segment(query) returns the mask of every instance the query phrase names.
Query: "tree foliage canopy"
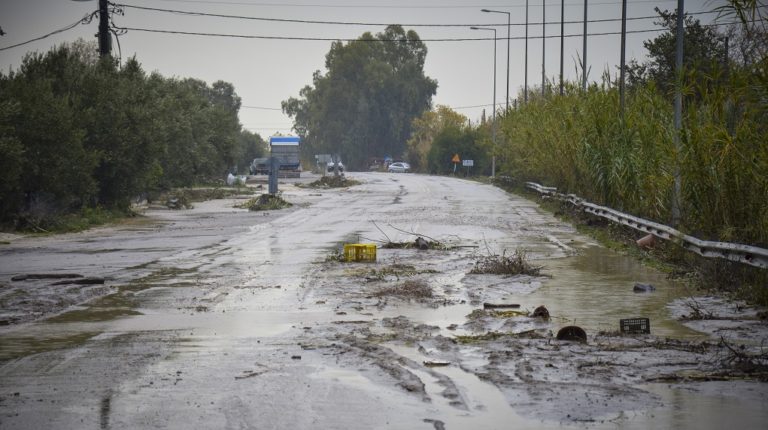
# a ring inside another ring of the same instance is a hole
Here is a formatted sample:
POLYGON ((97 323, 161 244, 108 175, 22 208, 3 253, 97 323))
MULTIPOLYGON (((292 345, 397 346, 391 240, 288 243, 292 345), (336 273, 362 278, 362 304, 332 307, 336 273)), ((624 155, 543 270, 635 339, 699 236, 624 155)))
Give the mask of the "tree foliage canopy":
POLYGON ((411 133, 412 120, 431 107, 431 96, 436 93, 437 85, 436 81, 424 75, 423 67, 428 50, 415 31, 406 31, 400 25, 392 25, 374 36, 367 32, 350 43, 334 42, 326 56, 326 74, 316 71, 313 76, 313 85, 304 87, 300 92, 300 98, 290 98, 282 103, 283 111, 293 118, 295 131, 301 136, 306 157, 318 153, 339 153, 349 166, 356 168, 365 166, 369 157, 390 155, 397 158, 404 154, 407 140, 411 133))
POLYGON ((439 105, 433 110, 427 111, 412 121, 412 133, 410 138, 407 142, 407 150, 406 157, 409 161, 413 170, 417 171, 428 170, 428 165, 427 157, 435 139, 444 129, 451 127, 461 129, 467 126, 468 122, 467 117, 453 110, 447 106, 439 105))
POLYGON ((144 193, 223 177, 227 170, 238 164, 243 165, 265 150, 260 136, 242 131, 237 115, 241 102, 231 84, 219 80, 211 86, 200 80, 165 78, 156 73, 147 75, 134 57, 121 66, 111 58, 98 59, 94 44, 78 42, 70 45, 59 46, 44 54, 32 53, 25 57, 19 70, 0 75, 0 149, 3 155, 0 165, 0 222, 22 225, 25 221, 96 206, 124 209, 130 204, 130 199, 144 193))
MULTIPOLYGON (((651 81, 661 90, 666 93, 671 93, 677 81, 676 70, 676 45, 677 13, 654 8, 661 18, 655 23, 669 30, 656 37, 643 43, 648 52, 649 61, 642 63, 632 61, 628 67, 628 79, 631 85, 643 85, 651 81)), ((725 39, 713 27, 703 26, 699 20, 689 16, 684 16, 683 47, 683 62, 689 70, 696 70, 701 73, 712 75, 713 68, 725 62, 726 58, 725 39)))

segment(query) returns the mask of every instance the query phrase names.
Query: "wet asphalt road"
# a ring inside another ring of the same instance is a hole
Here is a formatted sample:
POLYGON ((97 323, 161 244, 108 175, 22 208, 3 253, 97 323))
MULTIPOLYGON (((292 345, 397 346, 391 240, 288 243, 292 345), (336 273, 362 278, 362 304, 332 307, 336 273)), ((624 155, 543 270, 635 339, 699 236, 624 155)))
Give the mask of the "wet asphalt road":
MULTIPOLYGON (((457 292, 477 250, 499 251, 524 247, 538 261, 551 261, 552 279, 571 270, 563 261, 595 244, 527 201, 484 184, 451 178, 391 174, 363 173, 349 175, 363 181, 363 185, 341 190, 299 189, 284 183, 284 198, 296 205, 292 209, 258 214, 232 208, 234 199, 205 202, 188 211, 149 211, 146 218, 127 225, 52 238, 20 239, 0 248, 0 281, 9 284, 11 276, 22 273, 72 272, 108 278, 109 295, 58 313, 54 318, 0 328, 0 428, 224 428, 228 429, 379 428, 506 428, 512 422, 520 428, 601 427, 615 428, 615 423, 585 423, 527 416, 492 386, 454 366, 441 372, 414 369, 423 356, 407 344, 382 347, 356 344, 357 324, 374 324, 364 332, 376 331, 382 321, 402 315, 415 322, 435 325, 443 334, 451 323, 460 324, 471 310, 470 299, 457 292), (427 307, 411 302, 372 305, 354 292, 364 286, 328 276, 323 261, 343 243, 377 240, 411 241, 409 231, 467 246, 454 253, 426 257, 380 249, 379 260, 403 262, 410 258, 426 259, 446 293, 446 307, 427 307), (453 388, 457 396, 444 394, 453 388)), ((602 267, 579 269, 605 285, 618 282, 617 272, 656 277, 623 260, 613 272, 602 267)), ((548 298, 534 293, 544 281, 526 281, 518 300, 528 307, 548 298)), ((598 330, 615 319, 615 314, 596 318, 585 313, 577 317, 587 329, 598 330)), ((55 301, 56 291, 41 283, 33 285, 38 298, 55 301)), ((646 414, 640 420, 621 421, 624 428, 645 428, 654 421, 646 414)), ((685 328, 671 322, 660 325, 672 335, 691 335, 685 328)), ((549 310, 565 312, 577 299, 555 302, 549 310)), ((652 302, 632 302, 629 306, 664 307, 652 302)))

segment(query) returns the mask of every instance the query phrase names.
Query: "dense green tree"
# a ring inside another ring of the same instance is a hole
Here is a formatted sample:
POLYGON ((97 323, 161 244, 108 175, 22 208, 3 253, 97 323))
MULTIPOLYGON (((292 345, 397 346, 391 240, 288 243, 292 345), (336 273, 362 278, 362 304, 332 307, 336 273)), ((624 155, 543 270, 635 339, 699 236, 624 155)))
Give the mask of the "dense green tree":
POLYGON ((154 94, 146 89, 146 76, 135 58, 127 61, 119 70, 117 64, 107 59, 101 61, 87 73, 80 115, 82 127, 85 131, 84 144, 89 151, 99 157, 93 175, 99 185, 98 204, 127 209, 131 198, 146 190, 152 184, 156 182, 159 171, 156 162, 162 144, 154 138, 154 129, 150 125, 155 117, 154 94))
POLYGON ((134 57, 121 64, 110 58, 99 59, 93 43, 77 42, 57 47, 44 54, 32 53, 26 56, 18 70, 0 74, 0 171, 0 223, 20 225, 84 208, 98 206, 127 210, 131 199, 145 192, 224 178, 227 170, 264 151, 260 136, 243 132, 237 116, 241 102, 231 84, 219 80, 211 86, 200 80, 165 78, 155 72, 148 76, 134 57))
POLYGON ((2 197, 9 204, 3 207, 3 218, 7 220, 10 210, 23 211, 33 218, 38 218, 45 212, 57 213, 93 201, 97 185, 90 174, 97 158, 83 146, 84 131, 78 124, 79 119, 71 107, 74 100, 58 96, 63 87, 56 74, 66 74, 68 67, 53 67, 66 62, 72 52, 63 47, 52 55, 48 64, 43 56, 27 56, 21 73, 0 78, 2 99, 1 103, 8 107, 3 111, 5 126, 0 137, 11 149, 10 156, 20 163, 21 173, 18 184, 10 194, 2 197))
MULTIPOLYGON (((427 157, 430 173, 445 174, 452 173, 454 169, 452 158, 457 153, 462 160, 470 159, 474 161, 474 166, 471 170, 476 173, 486 170, 488 165, 486 152, 478 144, 481 134, 479 130, 465 127, 459 127, 451 125, 441 130, 435 137, 427 157)), ((463 171, 460 163, 457 172, 463 171)))
MULTIPOLYGON (((3 101, 0 105, 0 154, 3 154, 0 158, 0 207, 2 211, 0 216, 18 211, 22 202, 23 192, 22 179, 24 156, 25 149, 15 131, 14 122, 19 116, 19 107, 17 102, 3 101)), ((0 90, 7 88, 0 84, 0 90)))
POLYGON ((243 129, 238 137, 239 142, 237 146, 239 148, 240 152, 237 158, 238 162, 237 165, 239 174, 245 173, 248 171, 248 167, 254 158, 259 158, 264 157, 267 151, 267 145, 260 135, 243 129))
POLYGON ((413 119, 429 108, 437 87, 436 81, 424 75, 423 69, 427 49, 414 31, 405 31, 400 25, 392 25, 376 35, 365 33, 356 40, 348 43, 334 42, 325 58, 326 73, 314 72, 313 85, 304 87, 300 92, 300 99, 291 98, 283 102, 283 111, 294 119, 294 129, 303 138, 305 156, 315 153, 339 153, 349 166, 356 168, 366 167, 369 157, 390 155, 398 158, 404 154, 413 119))
POLYGON ((465 116, 457 112, 446 106, 439 105, 433 110, 427 111, 412 121, 412 133, 410 138, 407 142, 407 147, 406 158, 410 163, 413 170, 418 171, 427 170, 428 166, 427 159, 428 154, 435 138, 442 130, 449 127, 462 128, 467 126, 468 120, 465 116))
MULTIPOLYGON (((654 38, 643 43, 648 52, 649 61, 642 63, 633 60, 627 67, 628 74, 627 79, 630 85, 635 86, 652 82, 664 93, 671 94, 677 81, 676 68, 676 12, 663 11, 655 8, 661 19, 655 23, 669 30, 654 38)), ((702 25, 700 21, 690 16, 685 16, 683 61, 686 68, 710 76, 714 75, 713 68, 719 68, 726 60, 724 38, 712 27, 702 25)))

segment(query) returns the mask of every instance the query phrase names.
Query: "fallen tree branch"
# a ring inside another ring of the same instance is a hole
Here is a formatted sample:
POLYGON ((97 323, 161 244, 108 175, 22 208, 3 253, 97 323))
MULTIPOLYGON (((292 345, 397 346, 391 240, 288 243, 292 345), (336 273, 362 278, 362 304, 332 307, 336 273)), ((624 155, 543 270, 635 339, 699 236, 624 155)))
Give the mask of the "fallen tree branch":
POLYGON ((391 239, 389 237, 375 222, 376 221, 371 221, 376 228, 386 237, 387 241, 387 242, 392 243, 391 239))
POLYGON ((419 236, 424 237, 436 243, 440 243, 441 242, 433 238, 423 234, 420 234, 408 231, 395 227, 390 224, 388 224, 388 226, 400 232, 411 235, 419 237, 419 236))

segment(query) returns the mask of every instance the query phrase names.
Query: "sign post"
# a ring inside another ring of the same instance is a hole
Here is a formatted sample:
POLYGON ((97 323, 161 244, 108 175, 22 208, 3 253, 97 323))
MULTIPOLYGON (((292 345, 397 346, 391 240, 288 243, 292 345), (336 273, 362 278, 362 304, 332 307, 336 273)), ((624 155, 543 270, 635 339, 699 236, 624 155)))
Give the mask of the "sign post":
POLYGON ((474 164, 474 160, 468 159, 466 159, 462 161, 462 165, 467 168, 465 175, 466 177, 469 173, 469 172, 473 166, 474 164))
POLYGON ((273 156, 269 158, 269 167, 268 190, 269 194, 273 196, 277 195, 278 191, 278 177, 280 166, 280 161, 277 157, 273 156))
POLYGON ((452 158, 452 163, 454 164, 453 173, 455 176, 456 172, 457 166, 461 161, 461 160, 458 153, 456 153, 452 158))

